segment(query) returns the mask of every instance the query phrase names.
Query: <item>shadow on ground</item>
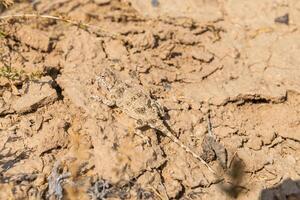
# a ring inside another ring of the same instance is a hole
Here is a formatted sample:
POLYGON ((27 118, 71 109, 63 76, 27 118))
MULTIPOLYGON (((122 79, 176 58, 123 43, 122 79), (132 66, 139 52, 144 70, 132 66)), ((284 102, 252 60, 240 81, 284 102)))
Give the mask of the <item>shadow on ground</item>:
POLYGON ((289 179, 285 179, 281 184, 277 186, 272 188, 263 189, 260 195, 260 200, 299 200, 300 198, 300 180, 293 181, 292 179, 288 178, 289 179))

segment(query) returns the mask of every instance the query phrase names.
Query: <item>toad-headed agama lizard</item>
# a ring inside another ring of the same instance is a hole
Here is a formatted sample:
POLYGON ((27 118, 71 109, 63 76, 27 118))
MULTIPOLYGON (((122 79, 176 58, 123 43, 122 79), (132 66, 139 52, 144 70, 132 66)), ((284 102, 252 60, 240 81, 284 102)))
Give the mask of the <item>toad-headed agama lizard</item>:
POLYGON ((164 115, 165 115, 164 110, 155 100, 151 98, 149 94, 139 85, 130 84, 125 81, 121 81, 115 72, 112 69, 106 68, 96 78, 96 82, 101 89, 101 91, 105 93, 105 98, 101 97, 97 98, 101 100, 101 102, 111 107, 116 106, 119 108, 130 117, 136 120, 138 130, 143 127, 147 126, 161 132, 168 137, 179 146, 188 153, 189 153, 194 157, 202 162, 209 170, 215 174, 215 171, 199 156, 188 147, 185 145, 175 136, 172 133, 166 125, 163 119, 164 115))

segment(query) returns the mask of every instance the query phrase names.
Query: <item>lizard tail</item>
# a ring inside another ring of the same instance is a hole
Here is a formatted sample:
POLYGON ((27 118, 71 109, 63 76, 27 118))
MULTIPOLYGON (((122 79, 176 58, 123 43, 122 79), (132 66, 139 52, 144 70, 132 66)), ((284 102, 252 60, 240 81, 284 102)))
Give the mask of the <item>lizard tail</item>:
POLYGON ((184 150, 188 153, 190 153, 193 157, 197 159, 207 167, 213 174, 217 175, 217 174, 208 164, 205 160, 204 160, 197 154, 193 151, 187 146, 180 141, 177 137, 172 134, 170 130, 168 130, 164 125, 162 129, 161 127, 159 130, 168 137, 174 142, 178 145, 184 150))

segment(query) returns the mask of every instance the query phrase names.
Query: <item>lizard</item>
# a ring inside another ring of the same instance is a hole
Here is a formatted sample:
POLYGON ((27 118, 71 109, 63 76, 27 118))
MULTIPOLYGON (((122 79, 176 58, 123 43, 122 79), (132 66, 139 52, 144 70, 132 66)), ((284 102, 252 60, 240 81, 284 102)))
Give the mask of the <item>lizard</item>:
POLYGON ((107 95, 103 98, 98 96, 97 99, 103 103, 110 107, 116 106, 123 112, 136 121, 137 126, 137 130, 147 126, 155 130, 159 131, 170 139, 180 147, 186 152, 190 154, 195 158, 205 165, 212 173, 216 174, 216 172, 210 167, 206 161, 201 158, 198 154, 193 151, 187 146, 180 141, 172 132, 168 127, 164 119, 165 114, 164 109, 161 105, 150 96, 141 85, 133 84, 128 81, 123 81, 119 78, 114 70, 109 68, 105 68, 100 74, 96 76, 96 81, 97 87, 107 95))

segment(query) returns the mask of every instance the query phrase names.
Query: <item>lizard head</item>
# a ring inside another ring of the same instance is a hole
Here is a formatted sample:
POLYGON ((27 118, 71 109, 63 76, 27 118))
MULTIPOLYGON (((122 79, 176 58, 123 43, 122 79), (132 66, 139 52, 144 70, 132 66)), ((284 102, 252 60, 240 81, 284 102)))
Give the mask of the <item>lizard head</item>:
POLYGON ((112 89, 116 83, 116 76, 114 72, 110 69, 109 68, 105 68, 96 78, 96 80, 99 86, 102 87, 103 87, 108 90, 112 89))

